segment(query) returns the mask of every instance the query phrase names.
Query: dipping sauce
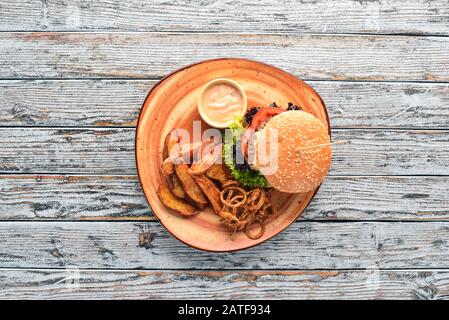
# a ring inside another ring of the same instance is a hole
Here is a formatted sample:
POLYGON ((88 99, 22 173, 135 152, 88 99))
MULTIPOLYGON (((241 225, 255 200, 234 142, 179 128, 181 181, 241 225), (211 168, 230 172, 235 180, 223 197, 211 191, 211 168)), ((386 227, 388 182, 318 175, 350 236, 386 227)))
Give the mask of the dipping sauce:
POLYGON ((241 114, 246 110, 246 98, 243 91, 238 84, 231 80, 225 79, 217 79, 205 85, 202 92, 199 103, 199 110, 203 120, 212 126, 222 128, 227 126, 232 122, 234 115, 241 114))

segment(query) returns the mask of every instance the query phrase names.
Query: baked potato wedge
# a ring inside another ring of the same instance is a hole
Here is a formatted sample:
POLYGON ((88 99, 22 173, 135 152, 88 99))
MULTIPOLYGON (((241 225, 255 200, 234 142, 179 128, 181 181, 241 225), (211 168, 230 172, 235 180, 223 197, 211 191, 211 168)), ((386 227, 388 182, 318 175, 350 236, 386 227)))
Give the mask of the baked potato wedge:
POLYGON ((176 175, 175 172, 173 163, 167 163, 166 161, 163 165, 162 169, 162 173, 165 178, 168 185, 176 197, 180 198, 184 198, 185 196, 185 192, 179 179, 176 175))
MULTIPOLYGON (((162 173, 166 180, 169 187, 175 196, 181 199, 185 197, 185 192, 180 181, 175 173, 175 166, 173 162, 167 159, 162 166, 162 173)), ((179 141, 179 137, 176 130, 174 135, 168 134, 165 140, 164 150, 164 154, 166 159, 170 153, 179 141)))
POLYGON ((170 154, 173 149, 176 145, 177 144, 181 142, 181 137, 179 133, 178 129, 176 129, 169 133, 168 133, 165 139, 164 148, 164 158, 167 158, 170 154))
POLYGON ((213 141, 205 145, 201 153, 199 151, 197 157, 191 166, 189 172, 192 176, 195 175, 199 175, 203 174, 215 164, 222 156, 222 143, 214 144, 213 141))
POLYGON ((168 180, 169 186, 174 195, 179 198, 185 198, 186 192, 185 194, 185 190, 184 190, 180 180, 179 179, 176 174, 174 174, 170 176, 168 180))
POLYGON ((224 164, 213 164, 206 172, 206 176, 210 178, 211 179, 216 180, 222 183, 230 179, 230 174, 228 170, 225 166, 224 164))
POLYGON ((215 213, 219 214, 222 208, 220 197, 220 191, 210 179, 204 175, 195 175, 197 176, 193 176, 193 177, 195 181, 201 189, 208 199, 215 213))
POLYGON ((176 174, 180 181, 182 185, 184 190, 189 198, 196 203, 199 208, 203 209, 207 206, 208 202, 203 192, 197 184, 189 173, 189 167, 184 162, 179 164, 175 165, 175 170, 176 174))
POLYGON ((158 189, 158 195, 163 204, 167 207, 185 216, 190 216, 194 215, 199 212, 191 205, 185 201, 178 198, 174 195, 169 187, 165 184, 161 184, 158 189))

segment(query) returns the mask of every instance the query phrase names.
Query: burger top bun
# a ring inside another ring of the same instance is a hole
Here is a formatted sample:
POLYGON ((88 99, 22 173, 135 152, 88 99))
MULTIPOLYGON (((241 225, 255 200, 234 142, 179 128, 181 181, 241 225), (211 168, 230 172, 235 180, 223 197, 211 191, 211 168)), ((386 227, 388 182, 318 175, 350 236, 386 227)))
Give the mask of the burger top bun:
POLYGON ((318 145, 329 143, 330 139, 326 126, 318 119, 309 113, 301 111, 287 111, 275 116, 268 121, 264 128, 256 132, 254 153, 255 157, 254 165, 264 174, 271 186, 283 192, 292 193, 306 192, 315 189, 323 180, 327 174, 331 163, 331 145, 317 146, 318 145), (278 143, 277 153, 272 151, 276 149, 270 148, 271 144, 276 143, 276 139, 278 143), (277 140, 275 135, 271 129, 277 130, 277 140), (261 149, 261 145, 266 146, 261 149))

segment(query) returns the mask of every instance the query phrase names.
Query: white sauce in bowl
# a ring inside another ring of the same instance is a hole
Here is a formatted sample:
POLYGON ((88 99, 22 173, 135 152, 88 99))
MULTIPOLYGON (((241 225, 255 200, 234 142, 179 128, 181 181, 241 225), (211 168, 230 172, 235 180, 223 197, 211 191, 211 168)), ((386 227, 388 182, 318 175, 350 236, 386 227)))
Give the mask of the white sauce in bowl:
POLYGON ((199 103, 199 108, 200 114, 204 120, 210 125, 221 128, 228 126, 235 115, 242 114, 246 109, 246 98, 243 91, 238 84, 233 81, 225 79, 218 79, 210 82, 203 88, 199 103))

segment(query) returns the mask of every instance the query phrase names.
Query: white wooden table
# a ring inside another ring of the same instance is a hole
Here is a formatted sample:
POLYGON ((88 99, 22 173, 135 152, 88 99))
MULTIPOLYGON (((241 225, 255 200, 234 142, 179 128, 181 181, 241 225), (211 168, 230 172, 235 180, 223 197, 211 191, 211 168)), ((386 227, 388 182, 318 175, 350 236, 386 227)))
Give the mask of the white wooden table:
POLYGON ((439 299, 449 297, 449 4, 448 0, 394 0, 236 1, 124 1, 0 0, 0 298, 378 298, 439 299), (212 254, 190 249, 170 236, 153 217, 137 181, 134 157, 134 132, 140 107, 150 87, 165 74, 183 65, 214 57, 245 57, 276 65, 309 82, 323 97, 329 110, 334 140, 347 139, 352 143, 335 147, 331 173, 310 206, 299 220, 274 239, 252 249, 230 254, 212 254))

